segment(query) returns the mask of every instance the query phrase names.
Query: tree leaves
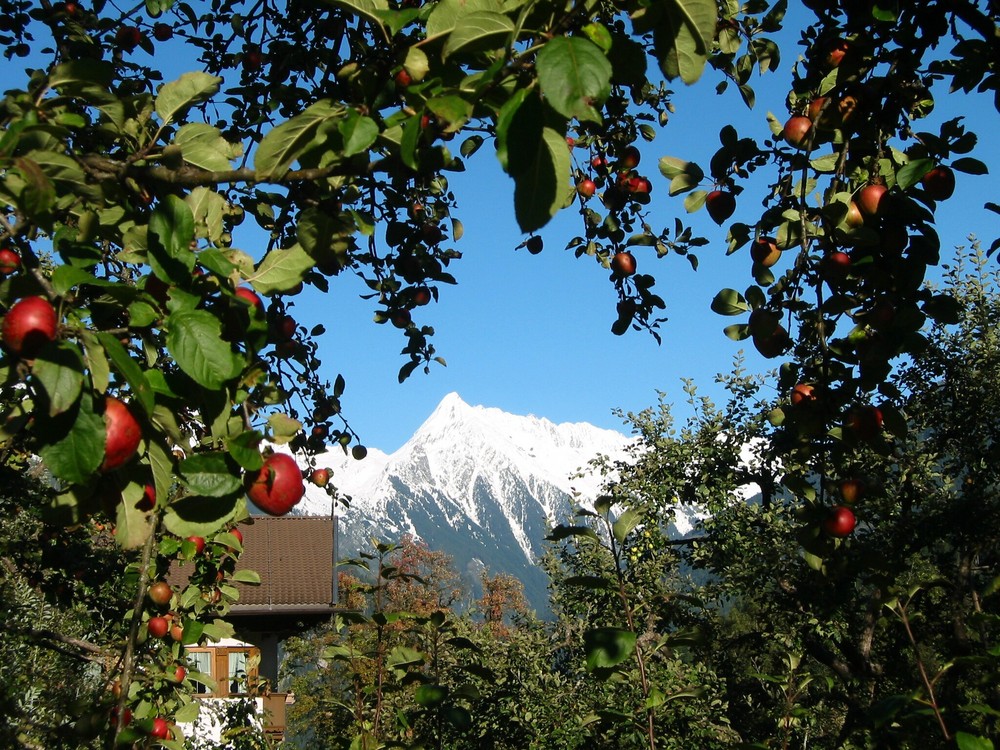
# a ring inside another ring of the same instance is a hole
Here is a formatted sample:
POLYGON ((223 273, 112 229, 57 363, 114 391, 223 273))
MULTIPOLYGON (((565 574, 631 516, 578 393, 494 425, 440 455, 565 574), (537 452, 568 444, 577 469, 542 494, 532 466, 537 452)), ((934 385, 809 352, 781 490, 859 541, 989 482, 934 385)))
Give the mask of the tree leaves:
POLYGON ((177 80, 164 84, 160 89, 155 101, 155 111, 161 118, 164 124, 175 122, 183 116, 190 107, 210 99, 219 89, 223 79, 203 72, 188 72, 180 76, 177 80))
POLYGON ((631 657, 635 651, 637 639, 636 633, 622 628, 612 627, 602 627, 589 630, 584 633, 584 648, 586 656, 586 669, 591 672, 614 668, 631 657))
POLYGON ((600 123, 602 119, 596 108, 602 105, 610 93, 610 84, 612 69, 610 62, 599 47, 585 37, 565 37, 559 36, 546 43, 537 56, 538 83, 548 104, 565 118, 600 123))
POLYGON ((679 77, 685 84, 692 84, 700 78, 712 47, 716 32, 717 10, 714 0, 667 0, 667 2, 654 5, 635 15, 637 29, 647 28, 653 30, 654 44, 661 69, 669 81, 679 77))
POLYGON ((309 106, 305 111, 270 130, 260 143, 254 157, 254 166, 260 179, 274 179, 282 174, 312 146, 326 126, 339 120, 345 116, 346 109, 343 105, 327 100, 322 100, 309 106))
POLYGON ((205 310, 181 310, 170 315, 166 322, 167 334, 167 348, 183 371, 204 388, 218 389, 241 372, 243 365, 242 359, 231 350, 229 343, 222 339, 220 321, 214 316, 205 310))
POLYGON ((277 248, 272 250, 265 256, 252 275, 248 279, 257 291, 266 294, 288 290, 298 284, 302 279, 305 272, 312 268, 316 261, 297 243, 290 248, 277 248))

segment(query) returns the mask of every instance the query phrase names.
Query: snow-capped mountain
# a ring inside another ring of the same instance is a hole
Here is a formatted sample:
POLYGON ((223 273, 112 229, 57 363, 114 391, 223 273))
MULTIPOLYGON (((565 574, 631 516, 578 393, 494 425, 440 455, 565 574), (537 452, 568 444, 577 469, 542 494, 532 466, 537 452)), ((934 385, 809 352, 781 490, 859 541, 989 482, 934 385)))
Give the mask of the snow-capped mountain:
MULTIPOLYGON (((371 448, 363 461, 353 461, 337 448, 317 458, 318 465, 330 466, 338 492, 351 497, 349 510, 340 510, 340 556, 353 556, 372 547, 370 540, 395 541, 407 533, 423 539, 432 549, 445 551, 453 557, 456 568, 476 580, 484 565, 491 573, 506 572, 522 580, 530 602, 539 610, 545 608, 547 578, 536 565, 549 526, 567 519, 576 503, 591 501, 600 493, 600 476, 575 477, 595 456, 623 457, 630 440, 626 435, 583 423, 555 424, 544 418, 511 415, 495 408, 467 405, 456 393, 450 393, 403 447, 390 455, 371 448)), ((330 513, 331 499, 324 491, 310 485, 295 512, 308 515, 330 513)))

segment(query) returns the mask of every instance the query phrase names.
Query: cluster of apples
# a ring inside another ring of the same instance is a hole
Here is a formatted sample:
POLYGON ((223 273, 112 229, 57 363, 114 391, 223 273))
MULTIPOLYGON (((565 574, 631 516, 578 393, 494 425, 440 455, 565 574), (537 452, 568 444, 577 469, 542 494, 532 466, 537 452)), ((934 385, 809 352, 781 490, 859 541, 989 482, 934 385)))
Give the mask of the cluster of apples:
MULTIPOLYGON (((602 180, 607 179, 608 187, 603 198, 606 206, 613 211, 623 207, 629 198, 643 202, 648 202, 648 197, 652 190, 651 182, 637 171, 641 158, 641 152, 634 146, 627 146, 613 166, 604 155, 595 155, 591 160, 591 166, 602 180)), ((585 200, 594 196, 598 189, 598 182, 588 175, 577 183, 577 193, 585 200)))
MULTIPOLYGON (((853 506, 868 493, 868 486, 864 480, 855 476, 849 476, 840 480, 837 486, 840 502, 830 507, 821 523, 823 531, 833 538, 844 538, 852 534, 856 527, 857 521, 853 506)), ((884 415, 879 407, 872 405, 856 405, 847 411, 844 421, 844 430, 850 433, 854 439, 866 442, 875 441, 884 429, 884 415)), ((811 383, 800 382, 793 386, 789 394, 789 401, 794 409, 801 410, 815 409, 823 406, 817 386, 811 383)))

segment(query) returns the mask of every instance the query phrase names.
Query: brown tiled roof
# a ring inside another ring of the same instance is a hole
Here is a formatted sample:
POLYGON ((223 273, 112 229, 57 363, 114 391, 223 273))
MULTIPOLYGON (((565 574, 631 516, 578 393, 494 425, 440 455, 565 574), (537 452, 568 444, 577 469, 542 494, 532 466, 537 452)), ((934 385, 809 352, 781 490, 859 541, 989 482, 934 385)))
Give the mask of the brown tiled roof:
MULTIPOLYGON (((236 570, 254 570, 261 576, 260 586, 237 584, 241 598, 230 608, 233 616, 273 613, 296 613, 329 611, 332 606, 335 520, 330 517, 284 517, 254 516, 251 524, 242 524, 238 527, 243 535, 243 551, 236 570)), ((186 577, 183 567, 169 577, 186 577)))

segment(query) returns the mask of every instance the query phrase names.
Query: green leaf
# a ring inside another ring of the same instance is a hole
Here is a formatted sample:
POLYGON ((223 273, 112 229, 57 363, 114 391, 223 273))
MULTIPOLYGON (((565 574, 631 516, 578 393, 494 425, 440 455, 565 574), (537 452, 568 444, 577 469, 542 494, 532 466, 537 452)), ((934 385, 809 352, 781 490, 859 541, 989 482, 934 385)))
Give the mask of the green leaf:
POLYGON ((236 582, 253 585, 260 585, 261 581, 261 577, 260 574, 252 570, 242 569, 234 572, 231 579, 236 582))
POLYGON ((711 309, 718 314, 728 316, 737 315, 749 312, 750 308, 745 298, 738 291, 731 289, 723 289, 713 299, 711 305, 711 309))
POLYGON ((396 646, 388 655, 387 663, 390 668, 395 669, 399 669, 408 666, 423 664, 425 661, 425 655, 418 650, 403 646, 396 646))
POLYGON ((35 360, 31 374, 40 382, 48 397, 49 415, 53 416, 65 412, 76 402, 80 395, 83 381, 83 359, 78 349, 68 342, 60 341, 52 345, 44 347, 35 360))
POLYGON ((142 546, 148 538, 153 528, 152 521, 148 512, 139 509, 137 505, 144 495, 144 486, 131 481, 122 491, 122 501, 116 506, 116 529, 115 540, 123 549, 135 549, 142 546))
POLYGON ((968 174, 977 175, 984 175, 989 173, 988 166, 978 159, 970 157, 963 157, 954 161, 951 165, 954 170, 968 174))
POLYGON ((564 205, 568 191, 568 177, 570 170, 570 156, 564 136, 551 128, 545 127, 542 133, 542 137, 526 155, 532 157, 530 166, 523 168, 519 165, 517 171, 511 173, 515 180, 515 216, 522 232, 533 232, 545 225, 564 205))
POLYGON ((573 537, 583 537, 597 540, 598 537, 592 528, 588 526, 577 526, 557 525, 552 530, 545 540, 552 541, 559 541, 566 538, 573 537))
POLYGON ((588 671, 613 668, 630 658, 635 650, 637 638, 635 633, 625 629, 612 627, 590 629, 584 633, 584 647, 586 655, 586 667, 588 671))
POLYGON ((208 100, 217 93, 223 79, 204 72, 197 71, 184 73, 176 80, 162 85, 155 100, 155 110, 165 124, 175 122, 182 117, 190 107, 208 100))
POLYGON ((669 81, 679 77, 687 84, 692 84, 700 78, 712 47, 717 23, 717 10, 715 0, 667 0, 665 6, 645 11, 655 15, 652 19, 655 52, 663 72, 669 81))
POLYGON ((106 356, 110 359, 111 363, 120 374, 124 377, 130 388, 133 396, 148 415, 152 415, 155 404, 155 395, 142 369, 133 359, 117 337, 107 332, 100 332, 97 336, 106 356))
POLYGON ((389 5, 387 0, 325 0, 330 4, 344 9, 368 20, 374 23, 377 27, 382 28, 381 14, 389 10, 389 5))
POLYGON ((195 256, 190 247, 194 237, 194 218, 190 207, 177 195, 168 195, 155 209, 149 221, 148 242, 149 262, 157 276, 163 281, 179 284, 186 284, 189 280, 195 264, 195 256))
POLYGON ((414 699, 417 704, 427 708, 431 708, 439 705, 447 699, 449 692, 446 686, 434 684, 421 685, 414 691, 414 699))
POLYGON ((920 182, 921 178, 935 166, 934 160, 926 158, 912 160, 902 167, 896 174, 896 183, 902 190, 906 190, 920 182))
POLYGON ((640 511, 630 508, 623 512, 614 523, 612 527, 612 532, 615 539, 621 545, 628 535, 643 519, 643 515, 640 511))
POLYGON ((364 152, 373 145, 379 134, 378 125, 370 118, 361 115, 351 108, 347 112, 347 116, 340 122, 338 126, 344 142, 344 156, 351 156, 364 152))
POLYGON ((209 497, 223 497, 240 491, 242 487, 240 477, 227 460, 226 454, 219 452, 196 454, 181 461, 178 467, 180 480, 192 493, 209 497))
POLYGON ((91 59, 78 59, 57 65, 50 71, 48 86, 64 94, 68 94, 92 87, 106 88, 110 86, 114 73, 114 67, 110 62, 91 59))
POLYGON ((481 12, 503 14, 503 4, 498 0, 441 0, 435 3, 427 21, 426 32, 428 38, 432 38, 452 32, 464 17, 481 12))
POLYGON ((994 744, 990 739, 980 736, 976 736, 963 732, 956 732, 955 739, 959 750, 994 750, 994 744))
POLYGON ((55 420, 39 420, 39 433, 47 435, 64 435, 59 441, 41 446, 39 453, 45 465, 55 477, 73 484, 85 484, 94 476, 104 456, 105 440, 105 425, 102 417, 94 413, 92 400, 87 392, 83 390, 76 409, 57 416, 55 420))
POLYGON ((96 335, 90 331, 82 331, 81 336, 86 367, 90 373, 91 384, 95 391, 102 393, 106 391, 110 381, 110 366, 104 349, 96 335))
POLYGON ((227 448, 229 453, 238 464, 248 471, 257 471, 263 466, 263 457, 260 452, 260 444, 262 437, 258 431, 245 431, 227 440, 227 448))
MULTIPOLYGON (((546 101, 558 112, 568 119, 575 118, 579 120, 600 123, 602 118, 596 107, 601 106, 610 94, 611 64, 599 47, 585 37, 570 37, 558 36, 547 42, 537 55, 538 82, 546 101)), ((564 137, 562 150, 566 151, 564 137)))
POLYGON ((191 701, 175 711, 172 718, 176 722, 182 724, 192 724, 197 721, 202 703, 201 701, 196 699, 191 701))
POLYGON ((301 431, 302 427, 301 422, 282 413, 273 413, 268 418, 268 425, 270 433, 270 439, 277 444, 284 444, 290 441, 297 434, 301 431))
POLYGON ((328 100, 322 100, 311 105, 303 112, 269 131, 264 137, 258 147, 254 157, 254 165, 260 179, 270 179, 282 176, 313 144, 323 126, 341 119, 346 115, 346 107, 328 100))
POLYGON ((443 59, 462 52, 477 52, 502 47, 513 34, 515 27, 513 22, 505 15, 491 11, 477 11, 461 17, 447 39, 442 54, 443 59))
POLYGON ((184 162, 209 171, 225 171, 231 168, 230 160, 239 157, 243 147, 227 142, 219 129, 206 123, 189 123, 180 127, 174 138, 174 144, 181 147, 182 158, 184 162))
POLYGON ((169 532, 183 538, 190 536, 210 536, 221 529, 236 517, 237 510, 242 504, 240 495, 221 498, 210 498, 195 496, 188 496, 175 501, 168 506, 163 518, 164 525, 169 532))
POLYGON ((167 334, 166 341, 168 350, 182 370, 201 386, 213 390, 221 388, 225 382, 239 375, 243 366, 242 359, 231 350, 229 343, 223 339, 219 320, 209 312, 201 310, 181 310, 170 315, 166 322, 167 334))
POLYGON ((257 291, 264 294, 286 291, 296 286, 303 278, 306 272, 315 265, 315 261, 298 243, 285 249, 276 248, 271 250, 262 260, 248 280, 257 291))

